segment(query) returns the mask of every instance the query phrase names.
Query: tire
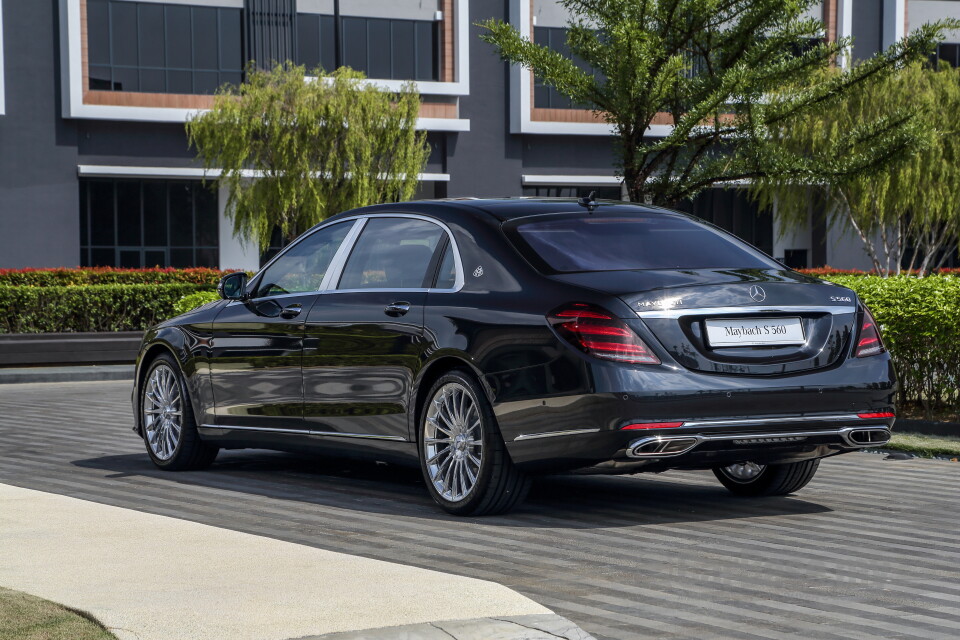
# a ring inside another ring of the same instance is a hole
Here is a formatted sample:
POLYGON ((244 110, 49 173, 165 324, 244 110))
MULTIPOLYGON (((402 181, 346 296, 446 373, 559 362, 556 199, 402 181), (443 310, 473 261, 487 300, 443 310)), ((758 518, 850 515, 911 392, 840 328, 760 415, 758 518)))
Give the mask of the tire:
POLYGON ((170 354, 161 354, 150 365, 141 388, 139 400, 142 434, 148 454, 155 465, 162 470, 197 470, 209 467, 217 456, 219 448, 207 444, 201 440, 184 380, 177 363, 170 354))
POLYGON ((508 512, 526 497, 530 484, 528 477, 516 468, 508 454, 491 408, 480 386, 470 374, 464 371, 454 370, 444 375, 433 384, 419 413, 418 446, 422 472, 429 491, 439 506, 451 514, 463 516, 493 515, 508 512))
POLYGON ((753 465, 761 469, 750 478, 743 473, 735 473, 741 465, 745 467, 755 463, 743 463, 714 468, 713 472, 721 483, 734 494, 748 497, 785 495, 796 492, 808 484, 818 469, 820 458, 792 463, 768 465, 753 465))

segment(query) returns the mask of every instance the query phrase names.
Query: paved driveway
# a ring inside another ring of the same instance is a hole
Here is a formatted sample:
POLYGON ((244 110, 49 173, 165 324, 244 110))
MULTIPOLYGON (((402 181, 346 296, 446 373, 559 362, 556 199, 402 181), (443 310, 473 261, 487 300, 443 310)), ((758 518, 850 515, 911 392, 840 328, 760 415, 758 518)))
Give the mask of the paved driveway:
POLYGON ((417 472, 384 466, 259 451, 224 452, 210 471, 185 473, 156 472, 130 428, 129 385, 121 382, 0 385, 0 482, 196 521, 342 552, 494 580, 520 591, 572 620, 599 638, 957 638, 960 624, 960 463, 923 460, 894 461, 861 452, 825 461, 813 483, 795 497, 748 501, 729 496, 708 472, 680 472, 640 477, 552 477, 539 480, 526 504, 509 516, 471 520, 448 517, 433 506, 417 472))

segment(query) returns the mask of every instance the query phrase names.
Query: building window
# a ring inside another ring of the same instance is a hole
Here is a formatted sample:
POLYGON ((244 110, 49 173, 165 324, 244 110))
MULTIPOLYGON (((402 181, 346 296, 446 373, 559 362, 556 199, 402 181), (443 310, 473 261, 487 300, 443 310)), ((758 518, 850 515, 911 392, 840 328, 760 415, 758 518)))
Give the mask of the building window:
POLYGON ((940 43, 937 47, 935 51, 930 57, 930 62, 934 69, 938 68, 940 60, 948 63, 955 68, 960 68, 960 43, 940 43))
POLYGON ((731 188, 707 188, 699 193, 692 201, 683 201, 676 209, 693 214, 733 234, 771 256, 773 252, 773 217, 770 211, 761 212, 757 203, 750 199, 745 189, 731 188))
POLYGON ((575 198, 588 197, 591 192, 594 192, 594 199, 615 200, 622 200, 621 190, 621 186, 595 187, 550 186, 538 186, 536 187, 523 187, 522 195, 528 197, 575 198))
MULTIPOLYGON (((341 64, 363 72, 370 78, 382 79, 439 81, 439 23, 431 21, 353 17, 341 17, 341 64)), ((335 53, 334 16, 302 13, 297 15, 297 63, 305 66, 310 70, 320 67, 328 71, 336 68, 335 53)))
POLYGON ((212 94, 223 84, 239 84, 242 80, 241 9, 103 0, 87 0, 87 31, 89 86, 90 90, 126 91, 180 94, 212 94))
MULTIPOLYGON (((539 45, 547 47, 574 61, 577 66, 585 71, 592 72, 596 78, 601 75, 572 53, 567 44, 567 28, 559 27, 534 27, 534 42, 539 45)), ((558 91, 554 87, 543 84, 542 80, 534 76, 534 108, 590 109, 590 107, 573 103, 571 99, 558 91)))
POLYGON ((119 180, 81 179, 80 187, 81 266, 111 266, 131 268, 150 267, 219 267, 218 231, 219 213, 216 193, 196 181, 119 180))

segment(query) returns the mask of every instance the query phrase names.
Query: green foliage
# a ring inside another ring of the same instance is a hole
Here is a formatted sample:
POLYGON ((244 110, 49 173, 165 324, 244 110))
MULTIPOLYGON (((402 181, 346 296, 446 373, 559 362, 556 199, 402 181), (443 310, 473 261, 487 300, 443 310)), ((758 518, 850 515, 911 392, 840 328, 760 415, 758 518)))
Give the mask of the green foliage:
POLYGON ((884 277, 872 275, 834 275, 823 278, 854 290, 871 311, 881 328, 883 339, 892 356, 900 382, 900 402, 918 403, 927 409, 947 408, 960 406, 960 312, 960 277, 953 275, 919 277, 903 276, 884 277))
POLYGON ((363 74, 344 67, 329 74, 316 70, 316 79, 305 81, 306 69, 289 63, 267 72, 249 69, 245 84, 221 88, 211 110, 186 123, 188 135, 206 169, 223 169, 219 182, 230 191, 226 210, 233 218, 235 235, 255 241, 261 249, 267 249, 273 229, 278 226, 288 241, 318 222, 341 211, 360 206, 412 198, 429 153, 425 133, 414 130, 421 102, 411 82, 397 94, 386 92, 364 82, 363 74))
POLYGON ((206 285, 216 285, 220 278, 230 272, 204 268, 175 269, 171 268, 123 269, 108 267, 95 268, 15 269, 0 269, 0 285, 23 286, 51 286, 115 284, 143 284, 188 283, 206 285))
MULTIPOLYGON (((917 63, 906 67, 873 83, 866 83, 847 93, 834 108, 785 121, 771 130, 771 138, 794 153, 818 156, 835 154, 838 146, 875 146, 872 131, 865 123, 902 123, 900 133, 906 146, 910 135, 920 142, 914 153, 866 173, 832 173, 815 185, 772 175, 761 177, 753 183, 752 192, 768 208, 776 203, 778 215, 789 227, 806 225, 813 197, 823 203, 830 223, 856 230, 878 273, 899 273, 909 247, 917 247, 912 265, 924 273, 939 266, 960 240, 960 126, 955 115, 960 111, 960 71, 944 64, 937 72, 917 63)), ((892 159, 897 150, 890 148, 885 154, 892 159)), ((822 77, 828 78, 838 73, 827 71, 822 77)))
POLYGON ((904 451, 912 453, 922 457, 947 456, 960 456, 960 437, 941 436, 937 437, 917 434, 895 433, 890 442, 882 448, 904 451))
POLYGON ((865 119, 848 137, 817 154, 804 154, 779 144, 770 134, 793 121, 835 109, 839 100, 860 83, 884 76, 907 61, 924 58, 947 29, 960 27, 959 21, 942 21, 919 27, 908 38, 848 70, 827 75, 823 73, 852 44, 849 39, 807 47, 824 30, 821 21, 803 17, 818 3, 814 0, 560 0, 573 16, 567 38, 571 52, 600 73, 596 76, 558 53, 524 39, 513 26, 493 19, 480 24, 489 31, 482 38, 496 47, 503 59, 530 69, 545 82, 603 116, 614 127, 620 146, 618 168, 622 172, 631 200, 673 205, 714 184, 771 177, 806 184, 817 184, 833 176, 864 173, 904 155, 921 143, 915 120, 906 111, 884 119, 865 119), (661 138, 649 137, 648 129, 665 114, 673 121, 673 131, 661 138))
POLYGON ((162 284, 115 284, 80 286, 12 286, 0 284, 0 333, 96 332, 105 331, 138 331, 174 316, 174 305, 186 295, 209 288, 210 286, 184 283, 162 284))
POLYGON ((175 315, 180 315, 206 304, 214 301, 220 299, 219 294, 215 291, 197 291, 197 292, 186 295, 179 299, 174 305, 173 310, 175 315))
POLYGON ((116 637, 97 621, 59 604, 20 592, 0 587, 0 640, 116 640, 116 637))

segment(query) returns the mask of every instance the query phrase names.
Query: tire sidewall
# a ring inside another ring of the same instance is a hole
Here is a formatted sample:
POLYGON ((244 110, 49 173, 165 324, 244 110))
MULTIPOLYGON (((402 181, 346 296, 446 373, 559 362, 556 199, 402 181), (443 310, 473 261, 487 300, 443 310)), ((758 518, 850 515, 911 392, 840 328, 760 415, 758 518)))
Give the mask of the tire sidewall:
POLYGON ((498 448, 500 435, 490 406, 479 385, 470 375, 458 370, 443 375, 433 384, 419 413, 417 428, 417 442, 420 464, 425 483, 433 499, 447 511, 456 515, 463 515, 472 513, 484 498, 484 494, 490 483, 493 470, 492 458, 498 448), (439 389, 452 382, 460 384, 468 390, 477 407, 481 422, 482 438, 481 464, 476 484, 468 496, 456 502, 449 501, 442 497, 433 485, 426 462, 426 446, 424 440, 425 425, 429 404, 439 389))
POLYGON ((186 391, 186 387, 179 367, 172 357, 166 354, 161 354, 151 364, 144 379, 139 398, 140 416, 142 431, 142 437, 149 456, 154 464, 163 469, 177 467, 184 444, 187 429, 193 428, 193 415, 189 397, 186 391), (181 421, 181 434, 173 453, 167 460, 162 460, 155 455, 147 439, 147 430, 143 413, 145 405, 145 395, 150 378, 156 369, 162 365, 164 365, 172 370, 180 391, 182 400, 181 421))

